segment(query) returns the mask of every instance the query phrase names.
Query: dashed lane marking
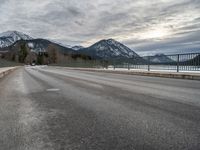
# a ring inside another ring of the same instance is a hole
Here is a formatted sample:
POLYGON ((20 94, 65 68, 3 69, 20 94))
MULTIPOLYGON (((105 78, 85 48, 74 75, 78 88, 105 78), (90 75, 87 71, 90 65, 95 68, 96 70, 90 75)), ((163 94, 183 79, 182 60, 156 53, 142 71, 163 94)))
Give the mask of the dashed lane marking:
POLYGON ((52 88, 50 89, 46 89, 47 92, 56 92, 61 90, 56 88, 52 88))

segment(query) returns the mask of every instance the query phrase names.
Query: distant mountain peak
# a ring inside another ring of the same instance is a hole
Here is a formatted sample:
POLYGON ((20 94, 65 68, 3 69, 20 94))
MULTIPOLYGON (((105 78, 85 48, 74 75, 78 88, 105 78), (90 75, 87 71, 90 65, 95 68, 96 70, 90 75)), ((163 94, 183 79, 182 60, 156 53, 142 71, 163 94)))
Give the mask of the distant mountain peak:
POLYGON ((159 53, 155 54, 155 56, 166 56, 166 55, 162 53, 159 53))
POLYGON ((81 50, 82 53, 85 53, 94 57, 103 58, 127 58, 138 57, 139 55, 137 54, 132 50, 126 46, 119 42, 113 39, 103 39, 89 47, 81 50))
POLYGON ((164 62, 162 63, 167 62, 173 62, 173 60, 169 57, 166 55, 162 53, 157 53, 159 54, 155 54, 155 55, 151 57, 151 62, 159 63, 164 62))
POLYGON ((111 39, 103 39, 95 43, 95 44, 100 43, 101 43, 105 42, 109 44, 114 43, 120 43, 114 39, 110 38, 111 39))
POLYGON ((106 40, 106 41, 120 43, 116 40, 111 38, 109 39, 106 40))

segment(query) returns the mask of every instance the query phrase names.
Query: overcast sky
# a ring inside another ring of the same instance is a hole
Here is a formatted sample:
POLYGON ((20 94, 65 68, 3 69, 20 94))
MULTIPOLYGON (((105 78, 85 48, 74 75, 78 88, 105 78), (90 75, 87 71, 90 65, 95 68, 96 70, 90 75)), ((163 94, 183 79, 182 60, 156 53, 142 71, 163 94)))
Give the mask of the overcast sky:
POLYGON ((197 51, 200 47, 200 0, 0 0, 0 33, 9 30, 15 30, 26 33, 35 38, 45 38, 55 40, 64 44, 89 46, 101 39, 113 38, 125 44, 140 54, 161 53, 172 53, 197 51))

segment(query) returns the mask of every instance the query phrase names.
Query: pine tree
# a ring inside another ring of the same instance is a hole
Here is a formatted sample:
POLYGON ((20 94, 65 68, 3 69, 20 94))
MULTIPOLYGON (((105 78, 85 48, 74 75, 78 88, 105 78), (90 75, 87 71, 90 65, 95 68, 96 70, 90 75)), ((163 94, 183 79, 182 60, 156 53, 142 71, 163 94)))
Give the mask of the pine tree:
POLYGON ((20 63, 24 63, 26 58, 28 54, 28 52, 25 44, 23 44, 20 46, 19 55, 19 61, 20 63))

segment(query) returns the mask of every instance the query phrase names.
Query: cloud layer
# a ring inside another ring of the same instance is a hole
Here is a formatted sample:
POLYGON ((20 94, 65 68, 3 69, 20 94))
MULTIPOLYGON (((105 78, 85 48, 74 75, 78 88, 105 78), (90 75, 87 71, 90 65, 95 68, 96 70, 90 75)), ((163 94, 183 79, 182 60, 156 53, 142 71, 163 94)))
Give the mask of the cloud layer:
POLYGON ((181 0, 177 1, 171 0, 111 0, 44 0, 0 0, 0 33, 9 30, 17 30, 28 34, 34 37, 39 37, 51 39, 65 44, 89 46, 91 44, 101 39, 108 38, 113 38, 125 44, 142 54, 159 53, 171 53, 196 51, 200 48, 200 0, 181 0))

